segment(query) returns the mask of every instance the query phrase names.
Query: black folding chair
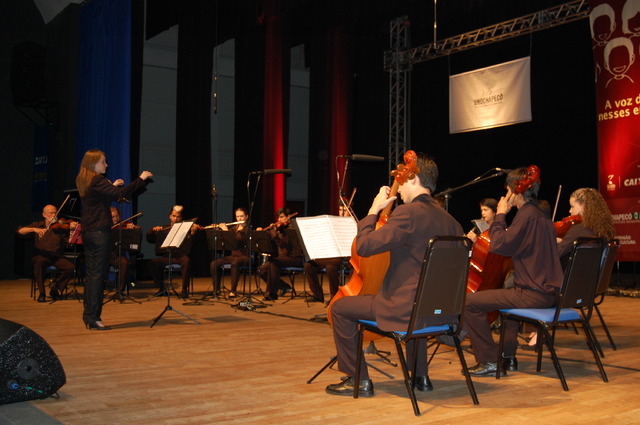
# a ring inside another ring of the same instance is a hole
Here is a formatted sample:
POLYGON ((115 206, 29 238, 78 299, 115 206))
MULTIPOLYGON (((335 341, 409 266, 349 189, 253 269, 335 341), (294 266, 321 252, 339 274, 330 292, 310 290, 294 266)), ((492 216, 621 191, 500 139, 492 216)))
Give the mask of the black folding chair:
MULTIPOLYGON (((600 311, 599 306, 603 302, 608 289, 609 288, 617 251, 619 246, 619 240, 613 239, 608 242, 603 251, 602 257, 600 274, 597 288, 596 289, 596 300, 594 303, 594 308, 613 350, 617 350, 617 347, 613 340, 606 323, 600 311)), ((593 336, 601 356, 605 357, 601 346, 594 333, 593 336)))
MULTIPOLYGON (((453 236, 437 236, 430 240, 425 254, 409 324, 406 331, 387 331, 380 329, 375 321, 359 320, 360 327, 357 362, 354 382, 360 382, 360 372, 362 364, 363 352, 362 348, 364 332, 369 331, 393 339, 397 350, 404 377, 406 387, 416 416, 420 415, 415 394, 415 374, 417 361, 427 362, 427 358, 417 359, 418 343, 420 339, 445 335, 453 337, 467 385, 474 404, 479 404, 458 337, 459 326, 464 308, 467 280, 472 243, 467 237, 453 236), (402 344, 414 340, 413 362, 410 375, 402 344)), ((354 399, 359 396, 359 386, 354 384, 354 399)))
MULTIPOLYGON (((543 343, 547 345, 557 374, 564 390, 568 392, 568 387, 554 347, 555 333, 556 328, 561 325, 579 323, 582 327, 588 346, 592 352, 604 382, 609 382, 600 359, 589 321, 592 315, 596 287, 598 283, 604 240, 596 238, 579 238, 574 244, 573 251, 566 268, 557 306, 549 308, 531 308, 501 309, 501 332, 498 353, 502 353, 504 345, 504 333, 507 320, 529 323, 538 327, 537 358, 537 371, 541 371, 542 347, 543 343)), ((496 377, 499 380, 502 364, 502 355, 499 355, 496 377)))

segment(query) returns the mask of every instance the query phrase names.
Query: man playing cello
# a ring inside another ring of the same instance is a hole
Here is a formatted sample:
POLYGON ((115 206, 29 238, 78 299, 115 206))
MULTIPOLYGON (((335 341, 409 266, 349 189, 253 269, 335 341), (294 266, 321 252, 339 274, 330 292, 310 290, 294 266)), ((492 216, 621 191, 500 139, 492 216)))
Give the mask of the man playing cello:
MULTIPOLYGON (((348 296, 337 299, 331 310, 331 315, 339 369, 349 375, 349 379, 326 387, 326 393, 337 395, 353 395, 358 337, 358 319, 374 320, 385 330, 406 331, 410 317, 422 263, 428 240, 436 235, 462 235, 463 231, 459 223, 432 198, 438 176, 438 170, 435 162, 423 155, 419 155, 416 162, 415 175, 411 174, 399 187, 400 196, 404 203, 396 208, 385 225, 375 230, 379 212, 395 200, 396 196, 388 196, 390 188, 386 186, 381 188, 374 200, 367 216, 358 223, 358 233, 355 241, 357 253, 364 257, 384 252, 390 252, 390 263, 378 293, 374 295, 348 296)), ((433 388, 427 373, 426 342, 422 342, 419 347, 416 374, 416 388, 421 391, 429 391, 433 388)), ((374 390, 364 360, 359 389, 360 396, 367 397, 373 396, 374 390)), ((412 348, 408 346, 409 360, 410 365, 412 348)))

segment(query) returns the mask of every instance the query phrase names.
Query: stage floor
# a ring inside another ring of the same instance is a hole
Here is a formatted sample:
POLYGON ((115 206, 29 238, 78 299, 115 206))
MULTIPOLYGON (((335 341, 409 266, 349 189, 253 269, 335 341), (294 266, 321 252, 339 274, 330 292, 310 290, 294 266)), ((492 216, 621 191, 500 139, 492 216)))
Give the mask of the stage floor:
MULTIPOLYGON (((605 348, 604 365, 610 381, 604 384, 582 337, 567 329, 557 333, 557 348, 570 390, 563 391, 549 358, 545 356, 541 373, 536 373, 534 352, 519 350, 520 371, 498 380, 490 377, 473 379, 480 403, 473 406, 455 352, 440 348, 429 369, 435 392, 416 394, 423 416, 415 418, 403 383, 401 371, 369 355, 368 362, 394 377, 392 379, 372 369, 376 397, 356 399, 327 395, 323 387, 340 380, 341 372, 328 369, 309 385, 307 381, 335 354, 330 326, 320 319, 327 309, 320 303, 306 304, 301 297, 285 303, 285 297, 253 311, 242 311, 232 307, 235 301, 198 301, 211 286, 210 278, 195 278, 195 297, 187 302, 171 297, 171 306, 189 318, 169 309, 152 329, 151 323, 167 306, 166 298, 150 299, 154 291, 149 285, 137 285, 130 294, 142 303, 112 301, 104 306, 103 320, 114 329, 104 332, 86 330, 81 319, 82 304, 74 298, 53 303, 38 303, 29 298, 29 280, 0 281, 0 317, 23 324, 43 337, 58 355, 68 380, 59 392, 60 399, 35 400, 0 406, 0 423, 124 424, 208 424, 231 423, 256 424, 321 424, 340 422, 356 424, 437 423, 494 424, 498 423, 563 424, 639 423, 640 411, 638 383, 640 376, 640 298, 608 297, 601 307, 619 349, 612 351, 599 325, 595 330, 605 348)), ((375 342, 379 350, 392 350, 392 344, 383 340, 375 342)), ((472 354, 465 354, 470 366, 475 364, 472 354)), ((295 285, 302 290, 300 278, 295 285)))

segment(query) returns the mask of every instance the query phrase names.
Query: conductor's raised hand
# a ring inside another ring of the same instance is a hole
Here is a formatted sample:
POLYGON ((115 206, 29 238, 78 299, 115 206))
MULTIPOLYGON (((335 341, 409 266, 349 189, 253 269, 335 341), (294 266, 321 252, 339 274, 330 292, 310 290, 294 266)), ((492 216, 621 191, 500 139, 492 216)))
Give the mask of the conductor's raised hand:
POLYGON ((112 184, 117 187, 125 185, 124 184, 124 180, 122 179, 119 179, 115 180, 112 184))
POLYGON ((147 171, 143 171, 140 175, 140 178, 143 180, 145 180, 150 177, 153 177, 153 174, 151 172, 147 171))

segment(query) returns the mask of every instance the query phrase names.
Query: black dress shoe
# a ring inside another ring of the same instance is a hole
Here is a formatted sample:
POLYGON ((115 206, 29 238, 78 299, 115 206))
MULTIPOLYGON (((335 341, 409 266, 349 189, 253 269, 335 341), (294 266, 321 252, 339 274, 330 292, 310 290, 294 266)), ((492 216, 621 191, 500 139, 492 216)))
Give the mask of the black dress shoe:
POLYGON ((189 297, 188 292, 186 291, 182 291, 179 296, 179 298, 184 299, 188 299, 189 297))
POLYGON ((50 292, 50 294, 51 298, 55 301, 61 299, 61 295, 56 288, 52 288, 50 292))
MULTIPOLYGON (((340 382, 340 383, 328 385, 325 389, 328 394, 348 396, 353 396, 354 392, 353 378, 351 377, 348 379, 340 382)), ((359 396, 364 397, 371 397, 374 395, 374 391, 372 382, 370 379, 360 380, 359 391, 359 396)))
POLYGON ((282 296, 284 296, 290 292, 291 292, 292 288, 291 285, 281 280, 280 283, 279 288, 281 297, 282 296))
MULTIPOLYGON (((475 376, 495 376, 497 371, 497 362, 481 362, 468 369, 470 375, 475 376)), ((502 373, 506 376, 506 371, 502 373)))
POLYGON ((46 295, 43 293, 41 293, 38 297, 37 302, 42 303, 47 302, 46 295))
POLYGON ((315 297, 310 296, 306 298, 306 302, 313 303, 317 302, 324 303, 324 301, 323 299, 319 299, 315 297))
POLYGON ((278 295, 274 294, 266 294, 263 299, 265 301, 274 301, 278 299, 278 295))
POLYGON ((415 389, 422 392, 428 392, 433 391, 433 386, 428 376, 416 376, 415 381, 415 389))
POLYGON ((87 328, 87 329, 94 330, 111 330, 111 327, 104 325, 102 322, 98 321, 94 321, 86 324, 87 328))
POLYGON ((518 369, 518 362, 516 357, 514 356, 503 356, 502 361, 502 368, 503 372, 510 371, 517 371, 518 369))

